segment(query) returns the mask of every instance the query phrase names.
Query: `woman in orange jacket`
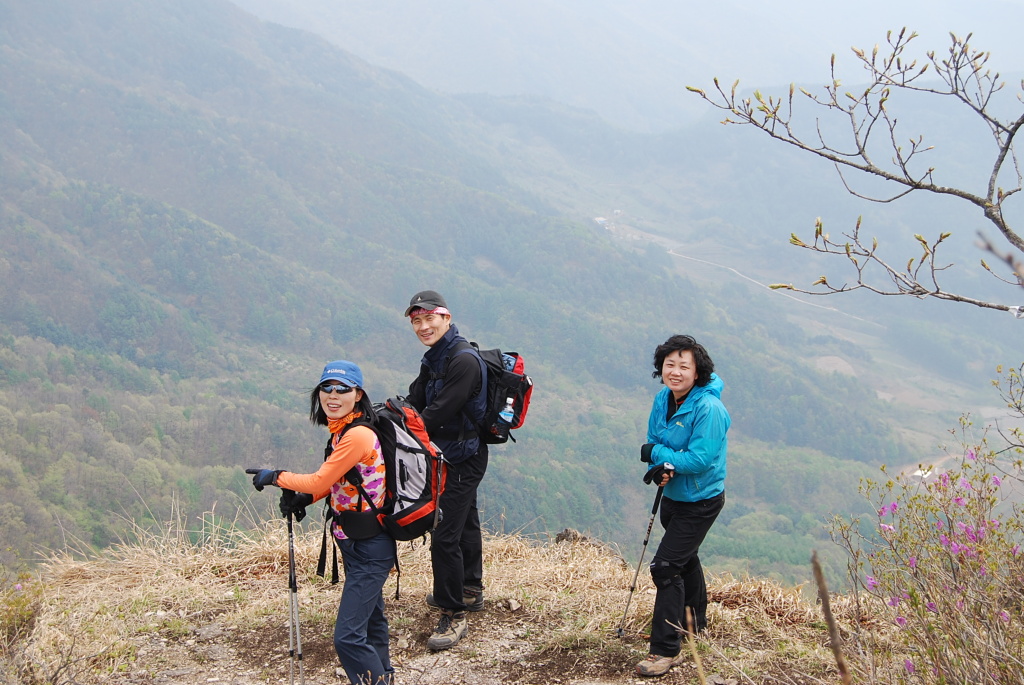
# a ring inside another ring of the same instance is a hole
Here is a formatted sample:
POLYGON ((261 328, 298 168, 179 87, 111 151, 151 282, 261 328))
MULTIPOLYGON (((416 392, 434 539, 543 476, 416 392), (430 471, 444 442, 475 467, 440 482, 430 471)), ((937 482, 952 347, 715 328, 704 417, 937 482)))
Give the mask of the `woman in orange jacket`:
POLYGON ((334 632, 334 644, 341 663, 353 685, 386 685, 393 682, 394 670, 390 662, 388 624, 385 616, 382 589, 396 558, 396 542, 382 527, 358 488, 351 481, 361 480, 363 490, 376 506, 383 507, 385 498, 385 466, 379 439, 373 428, 374 416, 371 402, 363 387, 362 374, 357 364, 341 360, 327 363, 317 385, 310 393, 310 422, 327 426, 331 434, 330 452, 316 473, 301 474, 269 469, 249 469, 257 490, 271 484, 283 488, 281 507, 283 513, 298 512, 313 502, 328 496, 333 515, 331 533, 342 554, 345 579, 334 632))

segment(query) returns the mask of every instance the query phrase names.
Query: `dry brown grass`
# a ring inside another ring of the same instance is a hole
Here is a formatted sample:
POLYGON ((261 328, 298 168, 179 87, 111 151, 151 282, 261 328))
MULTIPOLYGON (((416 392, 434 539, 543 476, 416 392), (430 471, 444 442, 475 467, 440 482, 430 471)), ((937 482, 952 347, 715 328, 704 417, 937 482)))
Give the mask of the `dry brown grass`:
MULTIPOLYGON (((171 527, 161 533, 110 550, 100 559, 85 561, 56 556, 42 569, 42 597, 26 655, 42 666, 75 653, 75 683, 110 682, 111 674, 160 671, 160 648, 189 643, 203 627, 215 623, 225 629, 221 638, 239 652, 247 644, 285 644, 287 637, 287 534, 279 518, 248 534, 209 526, 197 544, 185 531, 171 527)), ((464 659, 479 672, 493 667, 496 679, 481 682, 561 682, 553 675, 558 669, 579 670, 589 663, 591 682, 633 682, 632 667, 645 653, 644 635, 653 609, 654 590, 648 573, 642 572, 626 618, 626 638, 616 638, 634 569, 610 547, 579 535, 563 541, 508 535, 485 538, 486 611, 470 617, 473 638, 444 656, 464 659)), ((709 631, 697 644, 704 671, 745 682, 835 682, 836 671, 821 613, 794 588, 785 588, 766 580, 710 579, 709 631)), ((394 600, 394 579, 385 588, 396 663, 419 682, 427 683, 437 660, 421 644, 435 618, 421 600, 430 589, 429 551, 424 544, 400 543, 401 599, 394 600)), ((295 536, 302 633, 310 648, 322 651, 325 670, 330 659, 329 634, 337 608, 339 589, 314 574, 321 541, 319 530, 308 530, 295 536)), ((853 608, 845 598, 836 598, 832 607, 840 623, 852 624, 853 608)), ((686 682, 696 676, 695 664, 676 670, 660 682, 686 682)), ((269 670, 255 670, 245 683, 272 680, 269 670)))

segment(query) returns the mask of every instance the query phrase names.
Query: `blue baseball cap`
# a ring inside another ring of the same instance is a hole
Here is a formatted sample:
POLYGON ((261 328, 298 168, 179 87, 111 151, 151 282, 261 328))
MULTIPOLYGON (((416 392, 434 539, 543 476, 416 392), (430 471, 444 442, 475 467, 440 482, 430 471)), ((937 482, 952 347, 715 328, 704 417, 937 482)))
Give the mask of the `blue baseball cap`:
POLYGON ((324 368, 320 381, 321 384, 330 380, 335 380, 349 387, 362 387, 363 383, 363 379, 362 372, 356 364, 345 360, 336 360, 328 363, 324 368))

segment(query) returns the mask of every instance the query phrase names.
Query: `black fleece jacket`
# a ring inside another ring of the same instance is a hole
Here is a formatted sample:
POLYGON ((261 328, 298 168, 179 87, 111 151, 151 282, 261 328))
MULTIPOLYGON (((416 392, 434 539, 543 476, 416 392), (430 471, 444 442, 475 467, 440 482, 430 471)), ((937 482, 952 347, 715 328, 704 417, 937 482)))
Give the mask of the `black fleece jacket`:
POLYGON ((482 377, 480 362, 475 354, 467 353, 452 356, 455 351, 467 343, 453 324, 444 337, 428 350, 422 360, 419 374, 409 387, 408 401, 421 413, 427 431, 449 459, 456 462, 468 457, 479 450, 482 444, 476 436, 476 429, 464 416, 463 411, 471 400, 480 392, 482 377), (430 372, 444 373, 443 382, 431 384, 430 372), (430 392, 430 386, 436 389, 430 392))

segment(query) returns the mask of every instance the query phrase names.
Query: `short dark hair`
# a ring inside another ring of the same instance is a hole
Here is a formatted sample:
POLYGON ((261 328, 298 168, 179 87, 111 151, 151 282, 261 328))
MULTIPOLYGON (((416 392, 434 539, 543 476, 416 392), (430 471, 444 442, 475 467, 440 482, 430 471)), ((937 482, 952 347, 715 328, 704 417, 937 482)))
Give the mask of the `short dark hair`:
POLYGON ((693 353, 697 373, 695 385, 702 387, 709 383, 714 369, 714 364, 705 348, 689 335, 672 335, 665 343, 658 345, 654 353, 654 370, 652 377, 660 379, 665 358, 671 353, 689 350, 693 353))
MULTIPOLYGON (((320 383, 312 389, 310 396, 310 407, 309 420, 315 425, 327 426, 329 421, 320 403, 319 397, 320 391, 320 383)), ((362 397, 357 403, 353 411, 361 411, 366 419, 373 423, 375 419, 375 413, 373 409, 372 403, 367 392, 362 388, 357 388, 362 391, 362 397)))

